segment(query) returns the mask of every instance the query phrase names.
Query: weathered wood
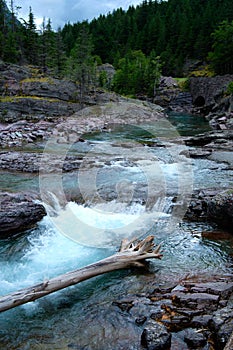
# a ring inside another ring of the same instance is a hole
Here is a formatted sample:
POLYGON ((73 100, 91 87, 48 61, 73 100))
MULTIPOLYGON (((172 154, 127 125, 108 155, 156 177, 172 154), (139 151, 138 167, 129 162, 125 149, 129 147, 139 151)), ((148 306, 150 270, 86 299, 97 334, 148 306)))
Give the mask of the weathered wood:
POLYGON ((225 345, 224 350, 232 350, 233 348, 233 331, 229 339, 228 340, 227 344, 225 345))
POLYGON ((153 236, 149 236, 141 241, 133 240, 129 241, 123 239, 119 252, 109 257, 87 266, 51 279, 39 284, 23 289, 0 298, 0 312, 4 311, 35 300, 54 292, 88 279, 92 277, 116 270, 121 269, 128 268, 132 266, 143 266, 144 259, 153 258, 161 259, 162 255, 160 251, 160 246, 155 247, 153 242, 154 238, 153 236))

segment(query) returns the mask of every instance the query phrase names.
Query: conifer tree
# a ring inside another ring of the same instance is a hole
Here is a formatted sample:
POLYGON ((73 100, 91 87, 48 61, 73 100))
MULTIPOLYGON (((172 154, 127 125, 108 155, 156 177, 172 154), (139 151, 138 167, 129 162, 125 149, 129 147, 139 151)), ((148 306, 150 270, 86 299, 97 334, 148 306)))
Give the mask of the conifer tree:
POLYGON ((77 39, 74 47, 71 51, 70 57, 68 58, 66 66, 66 71, 69 77, 75 81, 76 81, 79 86, 79 97, 81 104, 85 93, 87 93, 91 85, 95 84, 96 75, 95 69, 95 65, 94 60, 92 55, 93 47, 91 35, 89 33, 88 29, 87 24, 84 23, 81 29, 77 39))
POLYGON ((34 18, 34 14, 32 12, 32 8, 30 7, 29 9, 28 22, 24 21, 24 29, 25 27, 24 34, 24 46, 25 52, 27 59, 30 64, 39 64, 40 61, 38 45, 39 43, 38 39, 39 39, 34 18))

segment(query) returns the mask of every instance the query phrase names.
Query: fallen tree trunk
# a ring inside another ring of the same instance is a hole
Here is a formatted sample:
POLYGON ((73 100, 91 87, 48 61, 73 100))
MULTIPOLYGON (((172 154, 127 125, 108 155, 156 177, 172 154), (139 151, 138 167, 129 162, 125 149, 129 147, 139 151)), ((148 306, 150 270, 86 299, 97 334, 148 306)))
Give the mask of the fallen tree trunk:
POLYGON ((145 259, 152 258, 161 259, 162 255, 160 252, 160 246, 155 247, 153 242, 154 238, 153 236, 149 236, 141 241, 131 240, 133 241, 123 240, 119 252, 109 257, 87 266, 51 279, 39 284, 23 289, 0 298, 0 312, 4 311, 35 300, 54 292, 88 279, 92 277, 116 270, 127 268, 134 266, 144 266, 145 259))
POLYGON ((228 341, 223 350, 232 350, 233 348, 233 331, 229 339, 228 340, 228 341))

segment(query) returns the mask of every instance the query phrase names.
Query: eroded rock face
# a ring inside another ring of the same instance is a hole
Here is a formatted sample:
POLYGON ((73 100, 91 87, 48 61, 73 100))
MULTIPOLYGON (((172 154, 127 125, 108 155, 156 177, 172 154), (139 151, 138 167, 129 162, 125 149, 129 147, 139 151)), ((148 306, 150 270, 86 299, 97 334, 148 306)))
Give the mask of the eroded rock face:
POLYGON ((168 77, 162 76, 160 80, 159 86, 154 97, 153 102, 166 108, 179 112, 179 111, 184 112, 184 111, 189 112, 193 109, 192 98, 191 94, 188 92, 183 92, 179 87, 176 81, 176 80, 171 77, 168 77))
POLYGON ((223 75, 225 76, 207 77, 194 77, 190 78, 190 92, 192 96, 194 106, 197 111, 205 115, 213 129, 222 130, 231 130, 233 126, 233 94, 226 96, 226 91, 229 83, 233 81, 233 75, 223 75))
POLYGON ((40 204, 35 202, 35 196, 31 194, 15 193, 17 194, 0 193, 0 202, 1 206, 0 217, 0 238, 4 238, 14 234, 22 232, 35 226, 37 222, 41 220, 46 214, 44 206, 40 204))
POLYGON ((225 76, 205 77, 194 77, 190 78, 190 91, 193 98, 194 105, 197 105, 197 107, 207 106, 210 107, 215 105, 217 96, 220 97, 223 91, 233 79, 233 75, 223 75, 225 76))

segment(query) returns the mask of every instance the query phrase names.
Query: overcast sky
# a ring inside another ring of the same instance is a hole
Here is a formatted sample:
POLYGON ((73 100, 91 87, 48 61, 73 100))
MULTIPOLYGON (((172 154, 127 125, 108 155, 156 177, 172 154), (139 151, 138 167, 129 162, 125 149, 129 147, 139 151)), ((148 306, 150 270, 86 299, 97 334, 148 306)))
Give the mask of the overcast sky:
MULTIPOLYGON (((74 23, 79 21, 88 20, 93 20, 91 19, 96 18, 101 14, 106 14, 117 8, 121 7, 126 10, 131 5, 137 5, 143 2, 140 0, 15 0, 15 6, 20 6, 21 8, 18 12, 18 18, 23 18, 28 20, 29 8, 31 6, 35 19, 36 24, 39 25, 42 23, 43 17, 51 19, 53 28, 56 30, 59 26, 63 27, 66 22, 74 23)), ((9 1, 6 2, 9 4, 9 1)))

